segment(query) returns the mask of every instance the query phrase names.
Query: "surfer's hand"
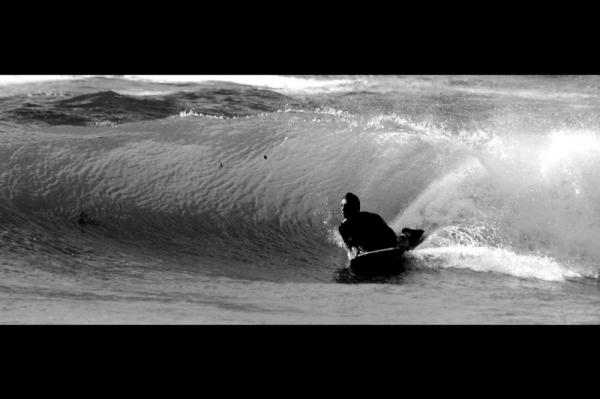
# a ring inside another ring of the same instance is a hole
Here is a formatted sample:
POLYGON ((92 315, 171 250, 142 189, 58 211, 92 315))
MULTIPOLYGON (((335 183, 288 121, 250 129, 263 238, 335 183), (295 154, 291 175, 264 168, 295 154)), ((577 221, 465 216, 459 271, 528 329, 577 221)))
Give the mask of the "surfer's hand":
POLYGON ((353 247, 349 250, 348 251, 348 259, 351 260, 357 257, 358 253, 358 249, 354 247, 353 247))

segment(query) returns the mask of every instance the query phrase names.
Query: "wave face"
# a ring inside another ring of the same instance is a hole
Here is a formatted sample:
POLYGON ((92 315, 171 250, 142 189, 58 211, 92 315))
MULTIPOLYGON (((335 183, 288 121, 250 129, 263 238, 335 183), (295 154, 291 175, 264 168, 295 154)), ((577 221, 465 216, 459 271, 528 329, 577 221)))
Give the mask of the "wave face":
POLYGON ((335 228, 340 221, 339 202, 343 194, 354 191, 360 198, 364 209, 379 213, 397 231, 406 226, 425 229, 430 236, 410 257, 414 267, 466 269, 554 281, 598 277, 600 226, 600 144, 596 77, 381 77, 248 77, 217 81, 204 77, 93 77, 44 81, 14 80, 0 87, 0 128, 4 139, 0 145, 0 254, 8 271, 17 260, 50 271, 86 270, 89 274, 134 274, 141 270, 181 270, 229 277, 283 281, 330 281, 333 270, 344 265, 345 255, 335 228), (86 224, 77 223, 83 210, 86 224))

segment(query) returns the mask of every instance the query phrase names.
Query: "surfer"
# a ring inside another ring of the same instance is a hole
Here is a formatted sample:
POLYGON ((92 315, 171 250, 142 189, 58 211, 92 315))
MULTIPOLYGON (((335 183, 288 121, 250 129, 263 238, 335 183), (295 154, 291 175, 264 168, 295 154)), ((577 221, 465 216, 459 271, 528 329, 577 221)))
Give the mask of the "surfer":
POLYGON ((349 252, 349 256, 353 258, 357 256, 359 252, 366 252, 398 246, 398 239, 395 233, 380 216, 374 213, 360 211, 360 202, 358 197, 352 193, 347 193, 343 198, 341 202, 341 211, 344 219, 339 228, 340 234, 349 252))

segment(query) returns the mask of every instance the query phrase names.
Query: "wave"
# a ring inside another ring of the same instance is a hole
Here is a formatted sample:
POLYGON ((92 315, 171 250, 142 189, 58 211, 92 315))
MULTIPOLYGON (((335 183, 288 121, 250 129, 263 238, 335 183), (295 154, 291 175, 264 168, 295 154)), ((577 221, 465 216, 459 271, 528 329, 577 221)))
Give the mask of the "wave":
POLYGON ((0 99, 0 118, 19 123, 43 123, 53 125, 71 125, 80 126, 107 123, 117 124, 165 118, 183 114, 193 114, 228 118, 255 115, 260 113, 271 112, 302 105, 302 102, 272 91, 243 87, 234 87, 230 88, 205 88, 192 91, 150 95, 146 96, 120 94, 113 91, 96 92, 69 96, 42 95, 34 97, 30 96, 13 96, 0 99))
POLYGON ((19 134, 7 145, 0 146, 0 221, 6 240, 0 246, 24 254, 49 254, 60 257, 84 253, 91 247, 94 253, 106 253, 108 248, 126 246, 125 252, 140 252, 170 258, 176 255, 192 267, 228 275, 245 273, 266 278, 288 273, 297 273, 312 264, 316 274, 324 273, 318 266, 334 255, 329 239, 328 211, 320 201, 318 187, 324 187, 323 178, 306 174, 307 159, 294 162, 294 151, 302 148, 280 133, 277 124, 287 124, 288 115, 275 113, 258 118, 241 120, 205 118, 199 120, 173 119, 145 123, 136 127, 137 132, 130 127, 90 128, 62 128, 52 131, 45 130, 38 140, 18 144, 19 134), (242 272, 238 269, 250 263, 260 270, 242 272), (78 223, 82 210, 87 216, 83 224, 78 223))
MULTIPOLYGON (((596 184, 600 176, 600 145, 593 117, 589 127, 558 126, 553 116, 522 113, 510 118, 494 110, 496 105, 444 94, 436 103, 430 95, 399 99, 382 93, 302 97, 234 83, 225 85, 194 86, 172 92, 142 96, 109 90, 34 96, 24 95, 0 98, 0 117, 16 123, 4 132, 5 141, 0 148, 0 212, 6 248, 38 251, 34 234, 41 234, 53 245, 44 249, 55 254, 81 253, 96 240, 109 247, 118 243, 160 256, 184 255, 219 269, 224 262, 239 267, 257 266, 247 273, 265 276, 277 269, 295 273, 299 264, 319 274, 345 256, 336 233, 341 195, 350 191, 360 196, 364 209, 381 214, 398 233, 402 227, 422 228, 430 234, 427 242, 413 255, 427 264, 556 281, 597 276, 600 191, 596 184), (96 223, 78 224, 78 217, 83 210, 96 223), (55 126, 28 126, 39 121, 55 126)), ((142 85, 135 89, 152 90, 156 87, 142 85)))

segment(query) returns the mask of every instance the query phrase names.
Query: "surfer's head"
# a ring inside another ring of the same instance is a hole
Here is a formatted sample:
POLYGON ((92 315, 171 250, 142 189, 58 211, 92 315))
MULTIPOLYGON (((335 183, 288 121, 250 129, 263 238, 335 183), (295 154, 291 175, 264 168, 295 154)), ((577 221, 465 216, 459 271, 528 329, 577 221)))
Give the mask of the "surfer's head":
POLYGON ((359 198, 355 195, 351 193, 347 193, 343 198, 341 202, 341 208, 342 214, 344 218, 348 218, 360 212, 360 203, 359 198))

